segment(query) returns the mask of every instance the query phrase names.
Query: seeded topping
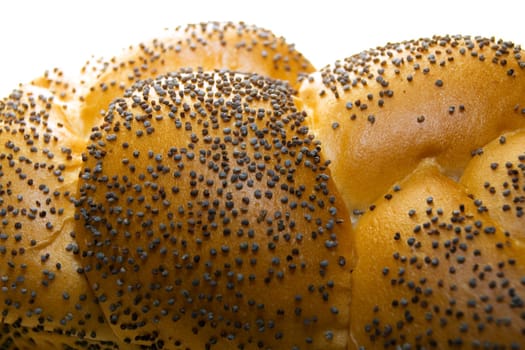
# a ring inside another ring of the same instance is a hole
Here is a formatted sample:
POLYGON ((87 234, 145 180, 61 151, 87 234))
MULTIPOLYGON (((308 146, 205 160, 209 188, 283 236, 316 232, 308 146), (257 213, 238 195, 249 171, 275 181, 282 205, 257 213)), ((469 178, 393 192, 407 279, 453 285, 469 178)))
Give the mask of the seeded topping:
POLYGON ((333 161, 331 165, 333 177, 351 213, 360 213, 381 196, 396 182, 406 177, 426 158, 436 159, 447 176, 457 180, 471 158, 481 152, 483 146, 506 131, 525 127, 525 102, 524 55, 521 47, 510 42, 490 38, 463 36, 433 36, 435 37, 393 43, 364 51, 328 65, 304 79, 298 93, 312 117, 307 119, 311 128, 322 142, 325 156, 333 161))
POLYGON ((98 340, 108 342, 115 340, 106 323, 86 280, 78 258, 80 252, 74 236, 74 206, 69 199, 76 192, 78 174, 81 163, 79 149, 82 144, 71 129, 64 110, 51 93, 39 88, 27 86, 22 90, 15 90, 0 103, 0 306, 3 323, 13 330, 11 341, 17 344, 21 342, 16 335, 34 330, 34 338, 40 338, 35 332, 52 332, 74 336, 68 344, 72 344, 73 340, 96 344, 98 340))
POLYGON ((84 81, 79 95, 81 120, 89 122, 87 131, 102 118, 112 100, 123 95, 128 87, 136 81, 154 78, 160 75, 185 68, 202 69, 210 71, 224 69, 250 73, 255 73, 287 81, 294 87, 298 87, 299 82, 305 75, 314 71, 314 67, 294 46, 266 29, 240 22, 208 22, 178 27, 164 31, 158 38, 135 45, 131 45, 119 55, 110 59, 102 58, 87 62, 80 75, 84 81))
POLYGON ((468 165, 461 179, 461 183, 466 186, 469 191, 476 199, 475 203, 479 212, 486 212, 514 237, 521 239, 525 238, 525 230, 523 224, 524 216, 525 190, 524 183, 525 155, 523 146, 525 142, 525 134, 522 130, 499 137, 484 147, 484 152, 475 156, 468 165))
POLYGON ((205 348, 215 344, 219 347, 310 348, 340 348, 347 341, 350 265, 350 228, 345 222, 347 216, 336 193, 317 140, 310 135, 304 124, 305 114, 294 105, 290 88, 285 84, 252 74, 190 72, 186 70, 156 79, 137 83, 121 98, 113 102, 100 128, 94 129, 81 174, 78 204, 82 229, 79 233, 84 268, 100 304, 115 330, 126 342, 171 347, 205 348))
MULTIPOLYGON (((97 341, 84 339, 80 339, 67 333, 62 333, 57 330, 53 332, 43 330, 37 327, 33 328, 22 327, 18 324, 10 325, 4 323, 1 327, 0 332, 0 348, 7 350, 32 349, 61 350, 67 349, 70 350, 116 350, 124 348, 119 346, 115 343, 106 341, 97 341)), ((127 346, 126 349, 138 349, 137 347, 127 346)))
POLYGON ((525 275, 523 268, 524 248, 508 237, 503 229, 484 212, 479 212, 475 204, 460 185, 440 174, 437 167, 425 165, 404 181, 400 192, 390 192, 391 198, 377 201, 373 212, 369 211, 362 216, 356 228, 356 249, 360 257, 353 273, 351 328, 356 345, 368 348, 384 347, 399 347, 444 348, 460 346, 473 349, 481 345, 490 348, 519 348, 525 329, 523 315, 525 285, 520 282, 525 275), (432 200, 424 199, 430 195, 432 200))
POLYGON ((45 71, 43 75, 35 79, 31 83, 31 85, 38 86, 46 89, 53 94, 55 99, 62 102, 68 102, 78 98, 78 93, 86 82, 83 80, 77 81, 79 77, 67 76, 60 68, 54 68, 54 69, 45 71))
POLYGON ((439 36, 388 44, 334 62, 317 71, 294 47, 265 29, 241 23, 208 22, 166 30, 159 38, 129 47, 118 56, 88 61, 77 76, 69 76, 56 67, 0 101, 0 349, 289 349, 462 348, 521 349, 525 332, 525 254, 523 240, 525 94, 523 49, 509 41, 469 36, 439 36))

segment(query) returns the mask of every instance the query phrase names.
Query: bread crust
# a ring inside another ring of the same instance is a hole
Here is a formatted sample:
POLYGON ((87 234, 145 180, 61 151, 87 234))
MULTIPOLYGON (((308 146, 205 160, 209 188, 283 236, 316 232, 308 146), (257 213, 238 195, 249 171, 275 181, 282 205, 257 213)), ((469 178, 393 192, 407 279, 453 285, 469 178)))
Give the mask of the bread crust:
POLYGON ((78 176, 82 162, 80 153, 85 144, 75 132, 75 126, 69 118, 66 108, 46 89, 29 85, 15 91, 0 103, 0 216, 1 220, 0 269, 2 277, 0 298, 1 302, 2 322, 19 328, 36 329, 40 332, 54 332, 88 340, 117 341, 106 322, 82 270, 82 265, 78 258, 80 252, 75 235, 75 208, 70 198, 76 192, 78 176))
POLYGON ((455 347, 475 348, 481 346, 492 348, 513 348, 521 346, 525 324, 522 313, 522 299, 525 294, 524 275, 525 246, 506 234, 504 229, 485 212, 480 212, 464 186, 445 176, 434 162, 424 162, 406 179, 399 183, 399 189, 374 202, 373 209, 365 213, 357 223, 355 246, 357 263, 352 275, 351 334, 353 348, 404 347, 440 348, 455 347))
POLYGON ((131 46, 114 57, 89 60, 76 76, 53 69, 0 101, 0 309, 2 313, 1 349, 134 349, 206 349, 210 348, 321 349, 429 348, 464 347, 519 348, 524 334, 525 250, 522 209, 525 132, 525 62, 521 48, 507 41, 467 36, 438 36, 384 45, 340 60, 317 71, 291 44, 267 30, 243 23, 211 22, 178 27, 142 44, 131 46))
POLYGON ((414 170, 423 159, 435 159, 446 175, 457 180, 472 156, 483 146, 502 134, 525 126, 525 84, 523 51, 513 43, 491 39, 463 36, 436 36, 434 37, 389 44, 354 55, 323 68, 304 80, 298 94, 310 116, 311 129, 322 142, 323 151, 328 159, 333 160, 332 169, 334 178, 351 212, 359 213, 414 170))
POLYGON ((479 210, 486 211, 501 227, 515 238, 525 244, 525 228, 523 224, 523 204, 524 198, 523 193, 523 165, 525 161, 525 130, 519 130, 504 134, 486 145, 482 149, 476 156, 471 159, 461 177, 460 182, 467 188, 470 195, 476 199, 479 210))
POLYGON ((304 115, 296 106, 289 85, 255 74, 225 72, 178 72, 136 85, 125 97, 113 103, 100 129, 94 130, 80 175, 78 202, 81 216, 76 236, 84 253, 83 263, 90 283, 98 287, 95 293, 116 334, 125 341, 149 346, 162 344, 165 349, 188 348, 202 349, 215 345, 220 348, 341 349, 347 347, 352 249, 349 216, 314 140, 304 127, 304 115))

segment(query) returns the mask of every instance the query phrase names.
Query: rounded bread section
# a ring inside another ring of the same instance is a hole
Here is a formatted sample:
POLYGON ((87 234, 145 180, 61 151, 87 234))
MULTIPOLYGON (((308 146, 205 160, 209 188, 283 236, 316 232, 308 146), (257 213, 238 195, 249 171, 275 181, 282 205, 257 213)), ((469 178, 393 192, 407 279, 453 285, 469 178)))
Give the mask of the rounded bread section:
POLYGON ((351 214, 355 230, 355 267, 352 273, 350 332, 352 348, 366 349, 385 348, 500 348, 517 349, 523 346, 525 281, 523 233, 523 188, 525 105, 525 61, 521 47, 507 41, 467 36, 437 36, 389 44, 359 53, 325 67, 304 79, 298 93, 313 134, 321 141, 321 154, 331 161, 329 168, 351 214))
POLYGON ((525 323, 523 312, 525 293, 525 247, 514 239, 484 211, 480 211, 464 187, 444 175, 434 162, 424 162, 406 179, 399 183, 382 198, 376 201, 357 223, 355 235, 356 266, 352 274, 351 328, 352 348, 368 349, 385 348, 466 348, 518 349, 522 346, 525 323))
MULTIPOLYGON (((44 338, 36 333, 48 334, 50 338, 67 335, 87 344, 117 341, 107 324, 88 283, 78 258, 80 250, 74 234, 75 208, 71 198, 76 192, 79 171, 82 163, 80 153, 84 143, 76 134, 63 105, 55 101, 55 97, 45 89, 29 85, 11 93, 9 97, 0 100, 0 272, 1 276, 0 304, 2 323, 14 331, 25 329, 36 339, 44 338)), ((14 343, 25 341, 14 336, 14 343)), ((28 332, 17 332, 22 336, 28 332)))
POLYGON ((326 158, 332 160, 331 170, 335 181, 342 194, 351 213, 357 217, 388 190, 393 184, 407 176, 425 159, 434 159, 446 175, 457 180, 472 157, 485 145, 502 134, 525 126, 525 62, 521 48, 510 42, 467 36, 437 36, 432 38, 392 43, 339 60, 304 79, 298 94, 307 110, 312 131, 321 141, 326 158))
POLYGON ((247 73, 254 73, 289 82, 293 87, 297 88, 303 76, 316 70, 313 66, 295 47, 283 38, 266 29, 241 22, 205 22, 207 23, 192 24, 164 30, 158 37, 129 47, 110 59, 103 58, 89 61, 82 69, 80 76, 82 82, 80 90, 80 119, 90 127, 100 121, 113 99, 121 97, 130 86, 138 80, 153 79, 160 75, 187 69, 210 71, 223 69, 247 73))
POLYGON ((459 182, 464 185, 475 199, 480 211, 486 211, 506 231, 524 244, 525 240, 524 210, 525 200, 525 185, 524 181, 525 161, 525 130, 519 130, 504 134, 483 147, 468 164, 459 182))
POLYGON ((338 194, 316 140, 307 131, 304 112, 297 108, 289 85, 259 75, 228 72, 189 72, 183 71, 135 84, 122 99, 114 100, 105 117, 105 123, 93 131, 80 177, 77 203, 80 213, 77 235, 87 276, 107 319, 122 341, 167 349, 206 348, 341 349, 347 347, 352 257, 352 230, 344 204, 338 194))

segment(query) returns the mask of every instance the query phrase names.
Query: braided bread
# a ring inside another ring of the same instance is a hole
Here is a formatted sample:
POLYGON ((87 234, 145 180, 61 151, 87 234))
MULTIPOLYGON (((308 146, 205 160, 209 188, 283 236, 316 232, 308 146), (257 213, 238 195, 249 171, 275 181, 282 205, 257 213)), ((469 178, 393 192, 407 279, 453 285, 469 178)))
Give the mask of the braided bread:
POLYGON ((290 44, 266 30, 242 23, 207 23, 177 28, 150 42, 131 47, 113 58, 90 61, 76 76, 55 69, 22 87, 0 102, 0 270, 2 278, 2 347, 8 349, 42 348, 93 349, 238 349, 524 348, 525 325, 523 297, 525 290, 523 196, 525 89, 523 50, 511 42, 468 36, 440 36, 394 43, 362 52, 317 69, 290 44))

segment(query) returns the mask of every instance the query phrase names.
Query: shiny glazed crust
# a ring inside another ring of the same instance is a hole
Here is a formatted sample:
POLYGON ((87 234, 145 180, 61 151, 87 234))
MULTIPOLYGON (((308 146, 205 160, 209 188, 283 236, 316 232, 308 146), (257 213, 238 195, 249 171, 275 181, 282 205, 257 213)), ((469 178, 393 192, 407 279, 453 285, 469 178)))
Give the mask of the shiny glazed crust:
POLYGON ((4 349, 231 349, 286 349, 523 348, 525 287, 523 209, 525 94, 523 50, 512 42, 469 36, 438 36, 385 45, 334 62, 317 71, 294 47, 267 30, 242 23, 211 23, 181 26, 145 43, 131 46, 115 57, 90 60, 75 76, 55 68, 0 101, 0 306, 2 313, 0 347, 4 349))

